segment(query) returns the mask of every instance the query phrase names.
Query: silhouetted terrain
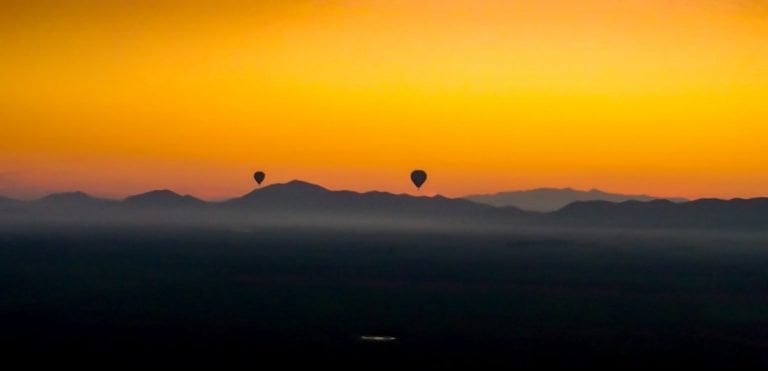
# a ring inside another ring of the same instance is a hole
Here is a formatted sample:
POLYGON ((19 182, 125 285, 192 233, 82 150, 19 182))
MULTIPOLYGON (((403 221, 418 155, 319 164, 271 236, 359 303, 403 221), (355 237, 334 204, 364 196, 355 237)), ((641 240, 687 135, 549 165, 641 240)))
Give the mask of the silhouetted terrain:
MULTIPOLYGON (((579 201, 598 201, 621 202, 633 200, 636 201, 650 201, 659 199, 659 198, 646 195, 628 195, 608 193, 595 189, 588 191, 582 191, 569 188, 562 189, 548 188, 537 189, 522 191, 502 192, 494 194, 465 196, 464 198, 472 201, 498 207, 513 206, 527 211, 550 212, 558 210, 572 203, 579 201)), ((686 202, 688 200, 681 198, 673 198, 668 200, 678 203, 686 202)))
POLYGON ((551 213, 526 212, 512 207, 498 208, 461 199, 328 190, 303 181, 268 186, 225 202, 207 202, 163 189, 118 200, 102 200, 79 192, 59 194, 28 202, 0 199, 0 353, 6 360, 71 362, 100 365, 118 364, 223 367, 230 364, 263 365, 269 362, 356 368, 450 367, 581 368, 716 367, 739 368, 768 366, 768 299, 764 293, 768 283, 768 199, 738 200, 702 200, 678 204, 669 201, 577 202, 551 213), (391 338, 396 340, 378 344, 368 339, 391 338))
POLYGON ((162 208, 167 207, 199 207, 205 205, 204 201, 188 195, 183 196, 169 190, 157 190, 129 197, 124 200, 125 205, 143 207, 158 207, 162 208))
POLYGON ((242 197, 227 201, 221 205, 225 210, 238 211, 243 214, 259 214, 265 217, 277 216, 290 219, 299 217, 319 220, 366 221, 397 224, 442 222, 485 223, 494 223, 524 218, 527 214, 515 208, 500 209, 460 199, 450 199, 442 196, 420 197, 379 192, 360 193, 348 191, 331 191, 316 185, 300 181, 293 181, 285 184, 272 185, 252 192, 242 197))
POLYGON ((15 208, 20 206, 22 203, 19 201, 11 199, 6 197, 0 196, 0 211, 9 211, 15 208))
POLYGON ((352 225, 376 227, 409 228, 435 227, 440 228, 480 228, 543 227, 606 228, 676 228, 761 230, 768 227, 768 199, 700 200, 678 203, 666 200, 612 202, 602 201, 574 202, 554 212, 542 213, 524 211, 514 207, 495 207, 462 199, 453 199, 440 196, 420 197, 379 192, 360 193, 348 191, 331 191, 320 186, 300 181, 272 185, 252 191, 244 196, 221 202, 206 202, 190 196, 182 196, 168 190, 154 191, 126 198, 122 201, 98 199, 79 192, 52 195, 39 200, 27 202, 0 199, 0 223, 18 225, 31 224, 144 225, 149 226, 166 225, 247 228, 255 226, 329 226, 352 225))
POLYGON ((705 199, 682 203, 675 203, 664 200, 646 202, 630 201, 619 203, 602 202, 598 201, 574 203, 549 215, 550 220, 558 225, 602 227, 642 227, 665 228, 748 229, 762 229, 768 227, 768 198, 724 200, 705 199))
POLYGON ((3 222, 16 224, 55 223, 111 225, 187 225, 240 227, 258 225, 317 225, 362 224, 400 226, 440 225, 449 224, 487 225, 506 224, 527 218, 529 214, 514 208, 497 208, 460 199, 451 199, 440 196, 420 197, 379 192, 358 193, 349 191, 332 191, 316 185, 300 181, 294 181, 284 184, 277 184, 258 189, 241 197, 222 202, 205 202, 190 196, 182 196, 167 190, 160 190, 129 197, 122 201, 98 199, 82 193, 55 194, 36 201, 24 202, 14 213, 0 213, 3 222))
POLYGON ((107 206, 116 202, 115 201, 96 198, 82 192, 70 192, 68 193, 58 193, 47 196, 33 203, 33 206, 64 209, 71 208, 98 208, 107 206))

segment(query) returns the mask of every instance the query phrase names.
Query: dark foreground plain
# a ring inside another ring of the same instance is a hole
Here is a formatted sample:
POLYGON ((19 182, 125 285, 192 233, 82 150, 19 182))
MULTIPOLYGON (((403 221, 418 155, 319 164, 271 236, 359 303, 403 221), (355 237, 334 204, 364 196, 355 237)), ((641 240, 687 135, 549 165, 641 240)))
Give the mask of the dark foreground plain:
POLYGON ((645 369, 652 366, 739 369, 768 366, 768 245, 766 236, 687 232, 575 231, 533 230, 512 232, 341 228, 334 229, 276 228, 234 231, 185 229, 16 227, 0 230, 0 351, 5 360, 112 367, 117 366, 193 365, 261 367, 268 363, 345 366, 358 369, 418 366, 474 368, 495 365, 511 368, 596 368, 645 369), (359 340, 361 336, 395 337, 396 341, 379 343, 359 340))

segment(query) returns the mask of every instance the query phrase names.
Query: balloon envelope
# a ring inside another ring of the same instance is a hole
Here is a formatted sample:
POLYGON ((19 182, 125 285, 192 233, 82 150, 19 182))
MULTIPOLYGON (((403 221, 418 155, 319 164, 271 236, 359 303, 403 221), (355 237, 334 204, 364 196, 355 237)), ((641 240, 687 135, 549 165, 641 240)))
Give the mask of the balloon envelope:
POLYGON ((258 171, 254 173, 254 179, 259 185, 264 181, 265 177, 265 173, 261 171, 258 171))
POLYGON ((421 170, 414 170, 411 174, 411 179, 414 185, 418 188, 419 188, 426 182, 427 178, 427 174, 425 171, 421 170))

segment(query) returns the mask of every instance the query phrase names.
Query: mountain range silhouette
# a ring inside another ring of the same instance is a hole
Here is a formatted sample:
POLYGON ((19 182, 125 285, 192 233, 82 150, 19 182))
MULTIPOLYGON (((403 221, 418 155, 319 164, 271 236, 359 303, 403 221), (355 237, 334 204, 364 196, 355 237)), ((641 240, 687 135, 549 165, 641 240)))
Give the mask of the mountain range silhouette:
MULTIPOLYGON (((441 196, 425 197, 374 191, 363 193, 348 191, 332 191, 317 185, 297 180, 282 184, 277 184, 258 189, 242 197, 223 202, 225 207, 244 208, 249 210, 262 209, 273 211, 316 212, 325 214, 342 213, 352 213, 364 215, 413 215, 446 217, 451 215, 462 216, 474 215, 478 217, 500 215, 500 209, 461 199, 452 199, 441 196)), ((519 209, 507 208, 506 212, 513 214, 525 214, 519 209)))
POLYGON ((712 228, 731 228, 760 229, 768 226, 768 198, 755 198, 753 199, 734 199, 730 200, 704 199, 681 203, 676 203, 666 200, 655 200, 646 202, 632 201, 617 203, 602 201, 580 202, 573 203, 548 215, 556 224, 567 225, 603 227, 608 226, 622 226, 668 228, 689 227, 712 228))
POLYGON ((128 197, 122 200, 113 200, 97 198, 81 192, 57 193, 32 201, 21 201, 0 197, 0 222, 13 224, 59 222, 76 223, 152 224, 162 223, 228 226, 233 225, 257 225, 266 223, 343 225, 349 223, 386 223, 397 225, 437 224, 475 226, 501 226, 671 228, 727 228, 758 229, 768 227, 768 198, 723 200, 707 199, 686 202, 665 200, 632 200, 620 202, 600 201, 575 201, 555 211, 545 212, 525 211, 513 206, 493 206, 468 199, 373 192, 334 191, 308 182, 296 180, 281 184, 275 184, 256 189, 240 197, 218 202, 209 202, 168 190, 157 190, 128 197))
POLYGON ((499 207, 512 206, 529 211, 550 212, 555 211, 575 202, 584 201, 607 201, 616 203, 628 201, 651 201, 659 199, 665 199, 677 203, 688 202, 686 198, 660 198, 647 195, 629 195, 605 192, 597 189, 592 189, 588 191, 577 190, 570 188, 538 188, 530 190, 503 192, 493 194, 464 196, 463 198, 476 202, 499 207))

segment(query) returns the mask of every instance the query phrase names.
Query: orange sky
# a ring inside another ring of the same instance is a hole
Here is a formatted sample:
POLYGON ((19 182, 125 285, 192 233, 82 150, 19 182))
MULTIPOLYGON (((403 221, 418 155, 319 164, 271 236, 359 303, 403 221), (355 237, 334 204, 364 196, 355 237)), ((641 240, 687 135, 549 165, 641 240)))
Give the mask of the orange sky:
POLYGON ((407 173, 416 166, 431 172, 423 193, 457 195, 548 186, 604 189, 618 192, 695 197, 748 197, 768 194, 768 4, 762 0, 527 0, 523 1, 407 0, 135 1, 4 1, 0 11, 0 193, 27 198, 53 191, 78 190, 115 197, 161 187, 209 199, 243 194, 253 187, 252 170, 264 169, 269 183, 299 178, 337 189, 412 192, 407 173))

